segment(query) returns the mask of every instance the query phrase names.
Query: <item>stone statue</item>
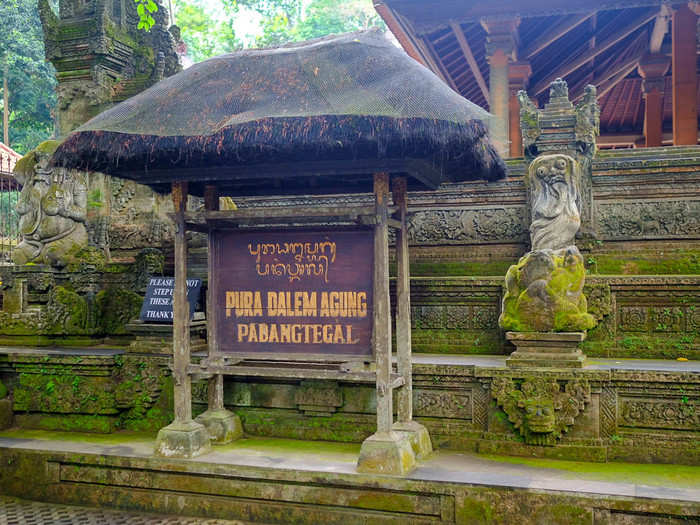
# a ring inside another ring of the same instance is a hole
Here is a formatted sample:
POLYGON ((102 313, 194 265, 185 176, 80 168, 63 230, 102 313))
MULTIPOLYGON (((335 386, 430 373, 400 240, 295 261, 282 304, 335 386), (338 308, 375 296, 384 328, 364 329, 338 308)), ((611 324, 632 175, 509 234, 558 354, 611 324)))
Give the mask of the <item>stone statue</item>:
POLYGON ((566 99, 567 103, 569 101, 568 90, 568 83, 561 78, 558 78, 550 84, 550 103, 554 101, 553 99, 566 99))
MULTIPOLYGON (((585 273, 583 258, 575 245, 575 238, 581 226, 584 206, 591 208, 591 198, 586 199, 586 184, 584 170, 590 171, 590 154, 594 151, 599 119, 595 86, 585 88, 583 101, 574 108, 568 97, 568 86, 564 80, 558 78, 550 85, 550 100, 543 110, 536 109, 525 92, 520 92, 521 120, 526 156, 531 162, 526 176, 531 216, 530 232, 531 250, 508 270, 505 281, 506 291, 503 300, 499 324, 503 329, 514 332, 582 332, 596 326, 595 318, 587 312, 587 302, 583 292, 585 273)), ((529 355, 542 354, 540 362, 548 362, 550 355, 546 350, 552 346, 544 342, 537 352, 531 351, 529 355)), ((575 349, 570 349, 566 358, 580 366, 575 349)), ((505 334, 510 340, 515 341, 517 336, 505 334)), ((515 358, 513 366, 521 366, 515 358)))
POLYGON ((526 91, 521 90, 517 93, 520 106, 520 121, 524 152, 526 156, 535 156, 536 152, 535 143, 541 133, 539 119, 539 112, 537 108, 530 98, 526 91))
POLYGON ((506 293, 503 299, 502 308, 499 324, 503 329, 518 332, 583 331, 594 327, 596 322, 593 316, 587 313, 587 300, 583 293, 585 274, 582 256, 577 248, 572 245, 558 250, 544 249, 530 252, 523 256, 516 265, 510 266, 505 279, 506 293))
POLYGON ((595 153, 596 139, 599 134, 600 120, 600 108, 597 102, 597 88, 593 85, 587 85, 584 90, 584 94, 581 101, 575 106, 576 118, 575 133, 577 142, 579 143, 581 151, 585 156, 592 159, 595 153))
POLYGON ((84 174, 76 171, 48 167, 48 162, 58 143, 54 141, 48 141, 41 144, 17 163, 15 170, 15 176, 23 186, 16 209, 20 217, 19 222, 22 240, 13 252, 13 261, 17 264, 35 263, 40 264, 48 264, 61 267, 70 262, 70 255, 87 246, 88 236, 85 225, 87 205, 87 186, 84 174))
POLYGON ((579 191, 580 175, 577 163, 572 157, 560 154, 540 156, 530 165, 527 178, 532 219, 530 231, 532 250, 552 249, 557 250, 574 244, 574 238, 580 226, 580 198, 579 191))

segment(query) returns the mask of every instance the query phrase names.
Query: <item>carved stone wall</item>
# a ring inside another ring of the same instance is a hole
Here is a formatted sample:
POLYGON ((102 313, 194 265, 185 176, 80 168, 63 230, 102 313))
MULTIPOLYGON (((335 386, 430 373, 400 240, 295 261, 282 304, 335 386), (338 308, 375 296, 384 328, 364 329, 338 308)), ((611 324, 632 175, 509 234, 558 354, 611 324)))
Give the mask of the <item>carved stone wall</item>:
MULTIPOLYGON (((700 436, 698 408, 700 401, 700 380, 698 373, 625 369, 623 365, 609 369, 529 371, 509 369, 495 362, 474 363, 423 358, 414 364, 414 413, 417 419, 428 427, 435 447, 496 453, 599 461, 614 460, 673 462, 696 464, 700 460, 695 442, 700 436)), ((375 392, 373 387, 327 381, 307 382, 284 381, 272 382, 240 378, 225 378, 225 404, 241 416, 246 432, 255 435, 358 442, 374 431, 375 392), (312 401, 311 409, 300 400, 312 401)), ((193 386, 195 406, 206 407, 206 384, 202 382, 193 386)))
MULTIPOLYGON (((658 254, 658 245, 651 245, 655 241, 667 242, 667 247, 700 250, 700 178, 700 146, 599 152, 592 164, 592 190, 595 206, 591 237, 595 240, 579 243, 583 252, 600 253, 617 250, 620 242, 635 242, 634 251, 643 252, 648 243, 648 254, 658 254)), ((472 182, 444 185, 435 192, 410 192, 409 197, 409 233, 413 260, 452 261, 515 260, 529 250, 528 228, 530 221, 526 190, 523 180, 525 165, 524 161, 513 160, 508 162, 508 179, 493 183, 472 182), (436 252, 440 255, 434 257, 425 252, 436 252)), ((370 202, 368 195, 346 196, 341 197, 299 198, 265 198, 235 199, 240 207, 352 204, 366 204, 370 202)), ((624 258, 626 254, 615 252, 617 258, 624 258)), ((499 275, 500 270, 489 275, 499 275)))

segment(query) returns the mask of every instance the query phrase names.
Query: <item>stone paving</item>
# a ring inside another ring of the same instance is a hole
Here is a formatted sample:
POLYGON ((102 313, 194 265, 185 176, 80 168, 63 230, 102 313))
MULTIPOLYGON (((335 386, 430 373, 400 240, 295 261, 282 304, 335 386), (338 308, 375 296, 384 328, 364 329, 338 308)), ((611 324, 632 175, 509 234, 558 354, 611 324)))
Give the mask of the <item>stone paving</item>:
POLYGON ((245 525, 244 522, 228 520, 195 518, 191 517, 170 516, 122 511, 29 501, 0 495, 0 525, 169 525, 245 525))

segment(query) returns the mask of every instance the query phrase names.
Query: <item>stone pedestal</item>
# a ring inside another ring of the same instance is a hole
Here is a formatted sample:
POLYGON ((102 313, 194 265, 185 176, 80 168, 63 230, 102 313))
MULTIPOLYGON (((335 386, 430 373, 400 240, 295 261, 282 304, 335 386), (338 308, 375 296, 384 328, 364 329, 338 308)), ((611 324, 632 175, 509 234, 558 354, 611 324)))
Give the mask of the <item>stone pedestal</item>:
POLYGON ((192 420, 188 421, 175 421, 159 431, 156 441, 155 453, 157 456, 175 458, 192 458, 207 453, 211 450, 209 433, 203 425, 192 420))
POLYGON ((242 425, 239 417, 235 414, 225 409, 210 409, 195 418, 196 422, 202 424, 208 431, 212 444, 227 444, 241 437, 243 433, 242 425))
POLYGON ((399 432, 389 431, 391 432, 378 432, 367 438, 362 445, 357 466, 358 472, 365 473, 383 474, 403 476, 415 468, 416 459, 411 442, 407 435, 399 432))
POLYGON ((428 430, 421 424, 413 420, 409 422, 395 422, 392 428, 394 432, 404 435, 409 441, 415 455, 418 459, 425 459, 432 451, 432 444, 428 430))
POLYGON ((542 367, 569 368, 582 368, 585 362, 585 356, 577 346, 585 339, 585 332, 506 332, 506 338, 516 346, 516 350, 506 360, 507 367, 515 368, 542 367))

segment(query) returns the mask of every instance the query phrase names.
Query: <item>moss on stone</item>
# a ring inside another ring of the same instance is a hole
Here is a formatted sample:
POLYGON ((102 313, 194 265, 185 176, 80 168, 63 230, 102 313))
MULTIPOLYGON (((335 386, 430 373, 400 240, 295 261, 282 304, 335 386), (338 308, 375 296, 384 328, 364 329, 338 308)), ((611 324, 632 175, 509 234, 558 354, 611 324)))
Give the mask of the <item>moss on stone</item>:
POLYGON ((589 264, 592 273, 605 275, 700 275, 700 250, 670 250, 662 255, 658 253, 644 253, 636 255, 625 252, 593 253, 588 256, 589 264))
POLYGON ((646 358, 653 359, 673 359, 684 358, 692 360, 700 360, 700 335, 694 331, 689 333, 639 334, 632 334, 620 335, 612 339, 608 338, 598 339, 592 338, 583 342, 581 346, 582 350, 588 357, 646 358))
MULTIPOLYGON (((410 265, 410 275, 418 277, 466 276, 499 276, 505 274, 512 262, 512 261, 501 260, 485 262, 477 261, 439 262, 412 262, 410 265)), ((395 266, 394 264, 392 270, 392 275, 396 275, 395 266)))
POLYGON ((21 175, 27 175, 33 173, 34 167, 38 161, 36 154, 37 152, 43 154, 50 155, 54 153, 60 144, 60 141, 52 140, 48 140, 41 143, 33 150, 28 153, 18 160, 14 168, 14 172, 21 175))
POLYGON ((66 260, 71 261, 66 267, 67 272, 79 272, 88 267, 95 271, 102 271, 106 263, 106 258, 104 252, 96 247, 90 246, 85 247, 76 245, 74 249, 70 251, 66 254, 66 260))
POLYGON ((35 414, 15 414, 15 420, 18 427, 42 430, 74 432, 83 432, 107 434, 113 432, 115 428, 116 418, 110 416, 78 414, 35 414))
POLYGON ((57 334, 76 335, 89 333, 88 320, 88 305, 86 300, 79 294, 65 286, 57 286, 52 290, 49 301, 47 317, 48 323, 45 334, 57 334))
POLYGON ((100 332, 104 334, 116 335, 126 333, 125 325, 138 316, 141 306, 143 300, 141 296, 133 292, 122 287, 114 286, 110 286, 97 293, 95 298, 95 302, 97 313, 97 322, 100 332))
POLYGON ((586 299, 582 292, 585 276, 585 270, 581 256, 575 246, 556 251, 546 250, 529 252, 507 271, 505 281, 506 292, 503 302, 503 309, 498 323, 504 330, 521 331, 582 331, 592 328, 596 325, 595 318, 586 312, 587 304, 586 299))

